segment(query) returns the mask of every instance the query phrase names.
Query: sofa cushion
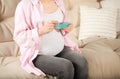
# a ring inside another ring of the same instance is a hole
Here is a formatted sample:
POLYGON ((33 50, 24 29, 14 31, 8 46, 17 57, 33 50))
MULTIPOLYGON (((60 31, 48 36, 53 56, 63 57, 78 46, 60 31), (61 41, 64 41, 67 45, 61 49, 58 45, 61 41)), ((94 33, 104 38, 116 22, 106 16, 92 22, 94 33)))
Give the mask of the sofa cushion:
POLYGON ((0 42, 4 42, 11 41, 13 40, 13 36, 14 26, 14 17, 13 17, 6 19, 0 22, 0 42))
MULTIPOLYGON (((119 79, 120 77, 120 62, 119 64, 120 60, 119 55, 113 50, 111 48, 108 44, 105 44, 107 43, 101 40, 97 40, 97 41, 92 42, 85 45, 84 48, 81 48, 82 52, 83 56, 84 55, 87 60, 89 65, 88 64, 89 68, 89 78, 92 79, 119 79)), ((119 40, 118 44, 120 42, 119 40)), ((119 48, 120 46, 120 45, 118 46, 119 48)))
POLYGON ((11 0, 13 1, 9 0, 0 0, 0 35, 1 33, 0 38, 0 42, 10 41, 13 40, 12 37, 13 36, 14 22, 13 18, 15 11, 17 5, 20 0, 11 0))
POLYGON ((15 42, 13 41, 9 42, 6 42, 0 43, 0 57, 2 57, 15 56, 16 57, 20 55, 19 48, 15 42))
POLYGON ((71 24, 72 22, 74 26, 79 26, 80 24, 80 17, 79 19, 80 16, 79 7, 85 5, 83 6, 88 6, 97 7, 98 9, 99 5, 97 2, 97 0, 63 0, 65 4, 66 10, 68 14, 68 19, 71 24), (74 18, 73 19, 73 17, 74 17, 74 18))
POLYGON ((0 21, 10 17, 14 16, 15 9, 17 5, 20 0, 11 0, 13 1, 9 0, 0 0, 0 21))
POLYGON ((91 5, 95 5, 95 7, 97 3, 98 5, 97 0, 69 0, 70 4, 71 9, 72 8, 77 5, 89 5, 87 6, 91 5))
MULTIPOLYGON (((45 78, 44 78, 31 74, 28 73, 21 68, 20 64, 19 57, 0 57, 0 79, 47 79, 45 78)), ((51 76, 47 75, 48 79, 55 79, 51 76)))

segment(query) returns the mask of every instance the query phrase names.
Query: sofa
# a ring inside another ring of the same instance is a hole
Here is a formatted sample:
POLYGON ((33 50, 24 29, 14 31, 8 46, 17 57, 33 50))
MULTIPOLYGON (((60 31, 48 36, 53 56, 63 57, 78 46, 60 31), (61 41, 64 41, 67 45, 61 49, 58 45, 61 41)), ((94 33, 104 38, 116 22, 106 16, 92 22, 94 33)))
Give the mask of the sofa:
MULTIPOLYGON (((108 39, 99 37, 93 37, 82 40, 79 40, 79 31, 81 23, 80 22, 81 19, 79 18, 81 15, 79 10, 80 6, 84 6, 83 5, 91 7, 100 8, 100 3, 97 2, 97 0, 64 0, 65 8, 68 15, 68 18, 69 22, 73 23, 73 24, 75 27, 74 28, 69 34, 70 39, 74 41, 77 45, 78 43, 79 49, 80 49, 83 56, 87 59, 88 63, 88 70, 89 68, 88 75, 89 73, 88 78, 91 79, 120 79, 120 32, 116 32, 117 36, 113 39, 108 39)), ((55 79, 57 78, 50 75, 47 75, 47 76, 43 78, 32 74, 30 74, 23 70, 20 65, 20 59, 19 61, 20 53, 19 48, 18 46, 13 39, 14 25, 14 15, 16 7, 20 0, 0 0, 0 79, 55 79)))

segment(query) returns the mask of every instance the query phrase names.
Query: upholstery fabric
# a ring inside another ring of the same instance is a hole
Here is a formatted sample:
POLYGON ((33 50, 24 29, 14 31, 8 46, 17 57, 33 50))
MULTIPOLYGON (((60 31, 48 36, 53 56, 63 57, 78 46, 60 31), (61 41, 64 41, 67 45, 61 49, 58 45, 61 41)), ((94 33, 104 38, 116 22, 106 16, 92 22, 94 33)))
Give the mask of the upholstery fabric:
POLYGON ((0 43, 0 57, 2 57, 15 56, 16 57, 20 55, 19 48, 16 44, 16 43, 12 41, 10 42, 4 42, 0 43))
POLYGON ((14 18, 13 18, 16 6, 19 1, 20 0, 11 0, 13 1, 9 0, 0 0, 0 35, 1 33, 0 38, 0 42, 10 41, 14 39, 12 38, 14 26, 13 27, 14 23, 14 19, 13 21, 14 18))
POLYGON ((69 22, 74 23, 72 24, 76 27, 80 25, 80 17, 79 19, 80 15, 80 11, 79 13, 80 6, 86 5, 87 6, 99 8, 99 6, 97 2, 95 1, 97 0, 63 0, 65 4, 66 11, 68 14, 69 20, 68 18, 69 22), (74 4, 75 4, 75 5, 74 6, 74 4), (73 19, 73 17, 74 17, 74 18, 73 19))
POLYGON ((83 56, 85 56, 86 60, 87 58, 89 69, 89 79, 119 79, 120 77, 120 62, 119 64, 120 58, 120 37, 118 34, 118 38, 114 39, 110 39, 98 38, 95 37, 81 41, 75 38, 79 37, 78 36, 78 29, 75 28, 71 33, 70 36, 70 38, 76 42, 79 46, 82 51, 83 56))
POLYGON ((13 39, 13 33, 14 25, 13 27, 14 23, 14 18, 12 17, 5 19, 0 22, 0 35, 1 33, 0 38, 0 42, 5 42, 14 40, 13 39))

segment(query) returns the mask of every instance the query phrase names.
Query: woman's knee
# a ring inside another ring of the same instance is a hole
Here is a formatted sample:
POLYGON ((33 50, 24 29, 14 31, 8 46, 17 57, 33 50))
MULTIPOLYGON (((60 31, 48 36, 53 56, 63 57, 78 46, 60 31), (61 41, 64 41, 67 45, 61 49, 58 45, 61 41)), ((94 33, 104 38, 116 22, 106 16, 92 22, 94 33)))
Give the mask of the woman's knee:
POLYGON ((88 68, 88 63, 85 57, 81 55, 77 57, 76 57, 74 61, 73 62, 75 67, 79 67, 77 68, 84 71, 86 71, 87 74, 88 68))
POLYGON ((79 69, 81 70, 81 74, 82 76, 86 76, 87 78, 88 74, 88 63, 85 57, 83 56, 80 57, 79 69))
POLYGON ((68 60, 64 59, 62 65, 61 63, 61 68, 59 74, 65 77, 64 79, 73 79, 74 75, 74 67, 72 63, 73 62, 71 62, 68 60))
POLYGON ((81 56, 80 59, 81 63, 80 64, 84 65, 82 66, 83 68, 86 67, 88 68, 88 63, 85 57, 83 56, 81 56))

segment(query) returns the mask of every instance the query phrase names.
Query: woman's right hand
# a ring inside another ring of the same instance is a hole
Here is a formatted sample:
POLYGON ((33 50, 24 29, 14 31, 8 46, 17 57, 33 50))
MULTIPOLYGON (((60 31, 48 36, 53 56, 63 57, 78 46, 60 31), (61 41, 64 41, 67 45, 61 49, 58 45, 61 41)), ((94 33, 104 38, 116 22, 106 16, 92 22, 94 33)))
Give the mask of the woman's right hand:
POLYGON ((39 28, 38 31, 38 32, 40 36, 44 34, 46 34, 52 31, 54 30, 52 29, 54 29, 57 22, 58 21, 50 21, 46 23, 45 22, 44 26, 39 28))

